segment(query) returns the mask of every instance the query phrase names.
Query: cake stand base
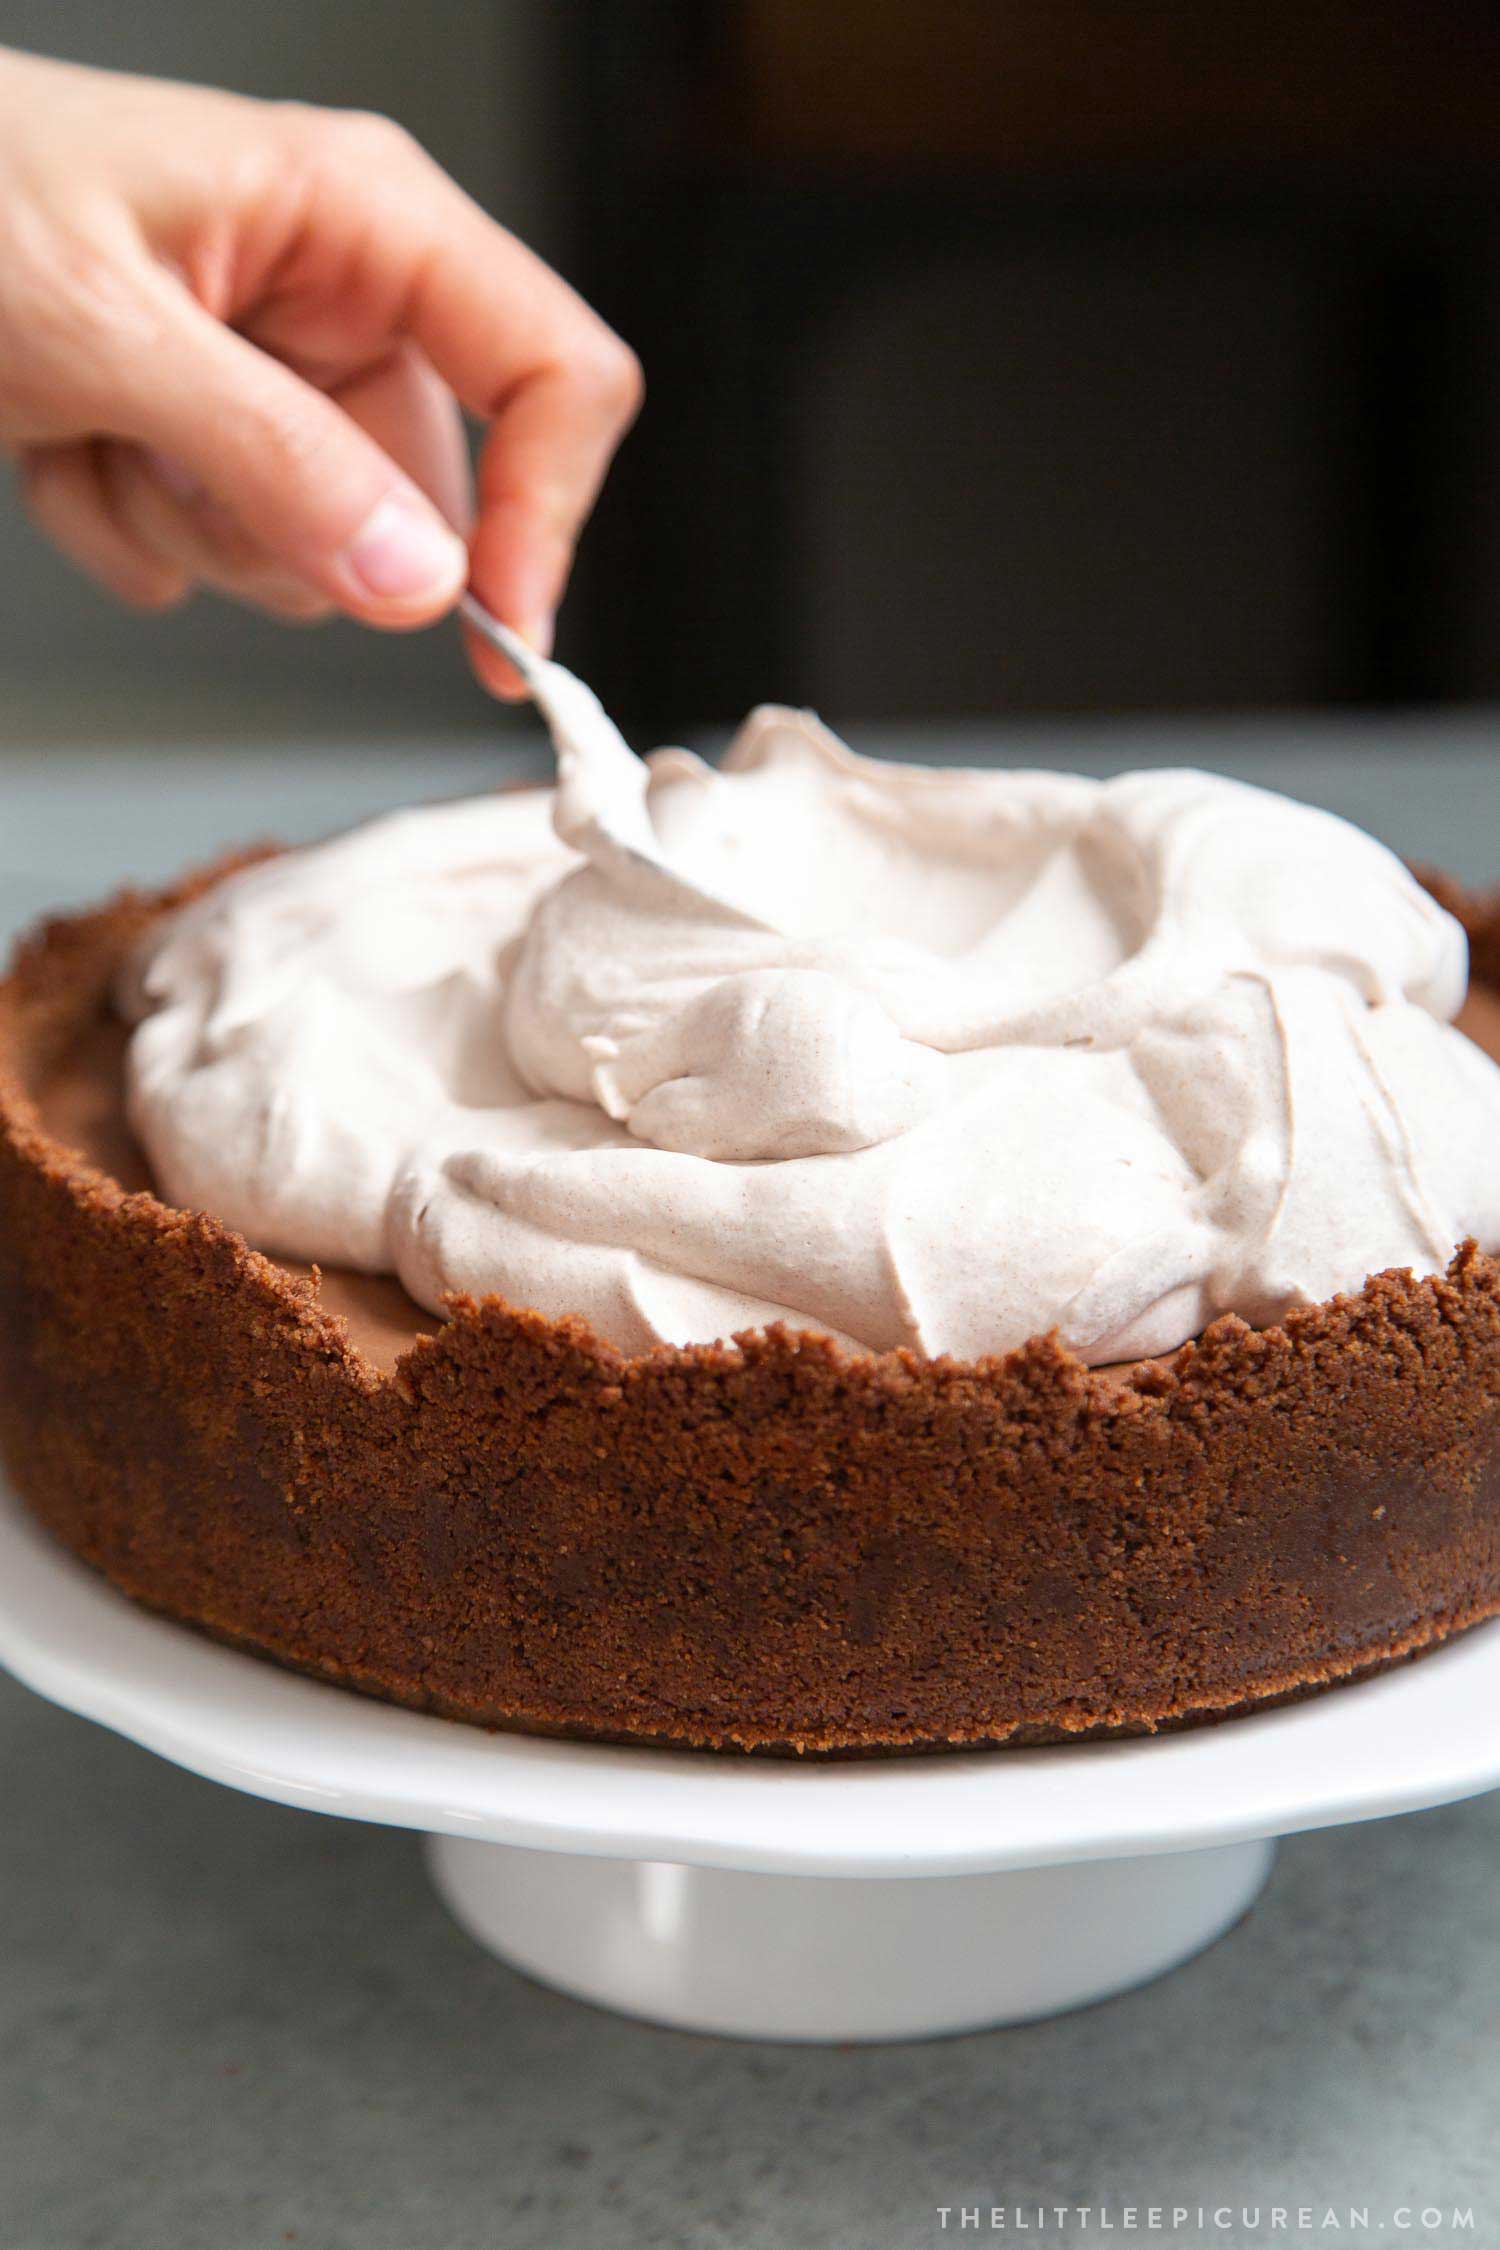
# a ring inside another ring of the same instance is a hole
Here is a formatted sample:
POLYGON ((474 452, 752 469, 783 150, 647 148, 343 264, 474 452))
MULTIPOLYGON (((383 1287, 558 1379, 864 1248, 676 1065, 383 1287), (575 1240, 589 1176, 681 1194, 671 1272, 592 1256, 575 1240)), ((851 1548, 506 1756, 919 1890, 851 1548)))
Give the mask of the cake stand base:
POLYGON ((660 1861, 567 1855, 442 1834, 428 1838, 429 1863, 438 1891, 465 1931, 509 1964, 570 1995, 661 2024, 727 2036, 795 2041, 877 2041, 941 2035, 1035 2019, 1106 1998, 1175 1967, 1216 1939, 1245 1914, 1266 1879, 1275 1849, 1270 1841, 968 1876, 866 1879, 749 1873, 660 1861))

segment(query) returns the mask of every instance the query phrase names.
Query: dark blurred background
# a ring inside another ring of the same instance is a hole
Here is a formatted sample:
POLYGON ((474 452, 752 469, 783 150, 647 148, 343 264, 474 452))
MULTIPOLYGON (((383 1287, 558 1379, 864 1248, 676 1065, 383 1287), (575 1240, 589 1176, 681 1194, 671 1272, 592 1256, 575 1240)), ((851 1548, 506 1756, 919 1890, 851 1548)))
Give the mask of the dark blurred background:
MULTIPOLYGON (((651 393, 591 533, 560 645, 643 741, 729 719, 767 696, 812 703, 832 719, 1460 704, 1500 696, 1500 9, 1482 0, 726 0, 323 0, 4 0, 0 37, 62 55, 398 113, 471 189, 572 277, 642 353, 651 393)), ((294 635, 206 603, 165 622, 123 621, 43 554, 10 511, 1 536, 0 698, 5 729, 171 726, 246 726, 472 728, 487 718, 444 633, 379 644, 347 627, 294 635)))

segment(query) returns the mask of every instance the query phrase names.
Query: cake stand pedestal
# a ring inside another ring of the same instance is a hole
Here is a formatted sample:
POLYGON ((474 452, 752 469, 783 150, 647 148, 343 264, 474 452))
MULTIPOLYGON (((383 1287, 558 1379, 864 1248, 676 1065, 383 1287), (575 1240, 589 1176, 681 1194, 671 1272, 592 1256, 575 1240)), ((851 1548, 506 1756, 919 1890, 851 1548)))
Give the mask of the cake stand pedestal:
POLYGON ((1414 1664, 1304 1702, 1217 1726, 1151 1739, 838 1764, 738 1759, 492 1735, 305 1680, 137 1609, 62 1550, 0 1488, 0 1661, 41 1694, 225 1785, 307 1809, 426 1831, 437 1889, 466 1930, 514 1965, 577 1996, 665 2024, 746 2037, 845 2041, 923 2036, 1033 2018, 1106 1997, 1172 1967, 1212 1941, 1249 1907, 1269 1870, 1276 1835, 1449 1802, 1500 1783, 1500 1626, 1481 1628, 1414 1664))
POLYGON ((1211 1943, 1248 1909, 1268 1874, 1275 1845, 1262 1839, 1213 1849, 967 1875, 904 1878, 768 1875, 654 1860, 574 1857, 438 1834, 428 1841, 429 1861, 440 1894, 469 1934, 516 1967, 578 1997, 660 2023, 742 2037, 851 2041, 913 2038, 1029 2020, 1110 1996, 1162 1973, 1211 1943))

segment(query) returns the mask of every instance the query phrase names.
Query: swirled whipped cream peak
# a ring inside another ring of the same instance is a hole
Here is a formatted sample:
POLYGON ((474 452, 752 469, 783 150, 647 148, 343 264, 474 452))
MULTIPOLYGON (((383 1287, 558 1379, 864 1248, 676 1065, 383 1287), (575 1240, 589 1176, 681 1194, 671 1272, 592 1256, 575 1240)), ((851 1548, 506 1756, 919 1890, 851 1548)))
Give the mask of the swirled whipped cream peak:
POLYGON ((1466 1235, 1500 1249, 1500 1070, 1451 1025, 1467 983, 1463 932, 1380 844, 1327 813, 1200 771, 1139 772, 1102 783, 1054 773, 928 769, 854 756, 804 712, 757 710, 718 769, 678 749, 636 760, 582 684, 547 665, 538 691, 558 748, 558 786, 409 811, 231 875, 154 931, 130 978, 129 1110, 164 1195, 216 1214, 266 1251, 397 1276, 424 1306, 487 1292, 556 1317, 576 1313, 623 1350, 714 1340, 778 1320, 831 1332, 856 1348, 981 1357, 1051 1329, 1093 1364, 1169 1351, 1227 1310, 1260 1325, 1393 1266, 1439 1271, 1466 1235))

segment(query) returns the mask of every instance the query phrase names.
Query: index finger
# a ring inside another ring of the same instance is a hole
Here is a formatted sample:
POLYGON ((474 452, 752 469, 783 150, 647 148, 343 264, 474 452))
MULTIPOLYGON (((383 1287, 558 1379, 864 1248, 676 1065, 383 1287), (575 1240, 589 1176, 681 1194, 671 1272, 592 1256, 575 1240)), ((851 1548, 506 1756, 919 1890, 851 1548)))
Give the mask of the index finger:
MULTIPOLYGON (((579 533, 592 507, 616 447, 635 413, 634 395, 591 393, 576 362, 537 371, 503 403, 486 440, 479 465, 477 515, 471 546, 471 583, 489 608, 505 622, 512 623, 541 654, 550 653, 555 613, 566 586, 579 533)), ((482 643, 471 642, 471 656, 481 677, 498 692, 509 693, 514 675, 504 660, 482 643)))
MULTIPOLYGON (((471 547, 471 581, 484 604, 540 648, 550 643, 552 618, 564 587, 578 536, 616 448, 640 408, 643 385, 635 355, 560 277, 488 215, 396 128, 379 173, 389 189, 369 253, 385 264, 391 282, 405 276, 400 322, 469 410, 491 424, 480 461, 478 518, 471 547)), ((471 642, 476 669, 499 692, 515 693, 518 684, 503 659, 471 642)), ((372 166, 361 166, 363 214, 368 225, 372 166)))

